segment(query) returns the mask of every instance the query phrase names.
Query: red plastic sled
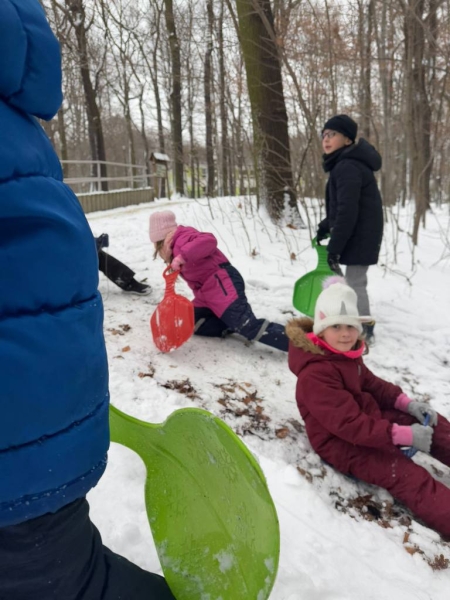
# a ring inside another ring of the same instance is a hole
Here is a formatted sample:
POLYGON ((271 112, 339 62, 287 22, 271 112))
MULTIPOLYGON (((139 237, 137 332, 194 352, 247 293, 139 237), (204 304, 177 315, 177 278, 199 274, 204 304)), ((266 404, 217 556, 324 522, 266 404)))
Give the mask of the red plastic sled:
POLYGON ((165 353, 172 351, 178 348, 188 340, 193 335, 194 329, 194 309, 191 301, 175 292, 175 283, 180 271, 172 271, 168 266, 163 273, 166 284, 165 294, 163 299, 158 305, 150 319, 150 325, 154 343, 159 350, 165 353))

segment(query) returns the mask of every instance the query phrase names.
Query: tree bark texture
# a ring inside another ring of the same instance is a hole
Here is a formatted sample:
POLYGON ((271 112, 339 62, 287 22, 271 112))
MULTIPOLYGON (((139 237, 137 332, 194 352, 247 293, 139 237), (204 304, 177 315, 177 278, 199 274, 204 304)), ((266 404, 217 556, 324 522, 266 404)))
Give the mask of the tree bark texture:
POLYGON ((226 99, 226 87, 225 64, 223 30, 224 22, 224 0, 221 0, 220 16, 218 26, 218 43, 219 57, 220 99, 219 103, 220 107, 221 139, 221 159, 222 193, 224 196, 228 196, 231 185, 229 181, 229 162, 228 121, 226 99))
POLYGON ((407 134, 409 146, 409 172, 410 192, 415 201, 415 212, 412 238, 415 245, 418 241, 419 226, 430 206, 430 180, 432 168, 431 141, 431 107, 428 99, 427 90, 425 61, 427 57, 427 41, 425 36, 426 24, 424 19, 425 13, 425 0, 408 0, 405 12, 405 51, 407 86, 406 100, 409 120, 407 130, 407 134))
POLYGON ((290 209, 299 214, 293 187, 292 172, 289 143, 287 114, 283 89, 281 68, 276 41, 273 16, 269 0, 236 0, 239 23, 239 36, 246 68, 248 89, 251 106, 254 134, 254 148, 256 159, 257 178, 260 196, 274 222, 278 222, 285 213, 285 209, 290 209))
POLYGON ((165 16, 166 26, 169 38, 169 43, 171 55, 172 81, 172 89, 170 94, 171 114, 171 128, 174 170, 175 188, 176 193, 184 196, 184 166, 183 149, 182 126, 181 69, 181 64, 180 47, 176 27, 172 0, 164 0, 165 8, 165 16))
POLYGON ((372 62, 371 51, 371 47, 373 27, 374 0, 370 0, 367 6, 362 0, 359 9, 359 21, 360 55, 361 59, 360 74, 360 112, 361 116, 360 125, 360 131, 362 136, 369 140, 371 132, 372 98, 371 91, 371 68, 372 62))
POLYGON ((206 194, 209 198, 215 196, 215 172, 214 155, 213 132, 212 97, 212 65, 213 37, 214 17, 212 0, 207 0, 206 5, 208 20, 208 37, 206 47, 204 65, 204 90, 205 112, 206 142, 206 152, 207 174, 206 194))
MULTIPOLYGON (((97 102, 96 94, 91 80, 87 47, 87 41, 85 25, 85 12, 83 0, 66 0, 66 5, 68 9, 70 17, 70 21, 76 36, 81 77, 83 86, 88 124, 88 132, 92 161, 104 161, 93 165, 93 176, 98 176, 98 172, 102 178, 107 178, 106 153, 102 124, 100 111, 97 102)), ((108 181, 101 181, 101 191, 108 191, 108 181)))

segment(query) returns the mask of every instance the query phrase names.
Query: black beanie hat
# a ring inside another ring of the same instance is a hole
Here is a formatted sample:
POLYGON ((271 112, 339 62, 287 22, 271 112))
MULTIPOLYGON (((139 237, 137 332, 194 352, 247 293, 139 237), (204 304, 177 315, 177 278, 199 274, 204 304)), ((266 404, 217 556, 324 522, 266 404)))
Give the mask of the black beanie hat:
POLYGON ((337 131, 345 136, 354 142, 356 138, 358 127, 357 123, 347 115, 343 114, 335 115, 326 122, 322 131, 327 130, 337 131))

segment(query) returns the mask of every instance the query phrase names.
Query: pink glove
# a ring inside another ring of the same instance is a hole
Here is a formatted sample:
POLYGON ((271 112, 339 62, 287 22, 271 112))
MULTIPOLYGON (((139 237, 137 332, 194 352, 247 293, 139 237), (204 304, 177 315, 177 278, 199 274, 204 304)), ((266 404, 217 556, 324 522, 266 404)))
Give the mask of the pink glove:
POLYGON ((411 426, 401 426, 393 423, 392 430, 392 440, 394 445, 403 446, 413 446, 413 431, 411 426))
POLYGON ((400 446, 412 446, 418 450, 426 453, 430 453, 433 435, 433 428, 429 426, 423 426, 417 423, 410 426, 400 426, 396 424, 393 424, 392 431, 392 439, 394 444, 400 446))
POLYGON ((409 414, 415 418, 422 424, 424 424, 426 414, 429 414, 429 424, 433 427, 437 425, 438 419, 438 413, 427 403, 415 401, 409 398, 406 394, 403 393, 398 396, 394 405, 396 409, 409 414))
POLYGON ((185 262, 180 254, 173 259, 173 260, 170 266, 173 271, 177 271, 181 270, 181 268, 185 263, 185 262))
POLYGON ((403 412, 408 412, 408 406, 412 401, 405 393, 401 393, 397 398, 395 404, 394 403, 394 408, 403 412))

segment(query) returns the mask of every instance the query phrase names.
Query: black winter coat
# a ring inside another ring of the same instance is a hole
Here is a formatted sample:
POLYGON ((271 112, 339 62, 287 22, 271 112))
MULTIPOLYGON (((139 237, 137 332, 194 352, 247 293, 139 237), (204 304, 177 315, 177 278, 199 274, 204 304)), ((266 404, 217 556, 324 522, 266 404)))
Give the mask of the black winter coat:
POLYGON ((371 265, 377 263, 383 234, 383 220, 382 201, 374 173, 381 168, 381 157, 377 150, 364 139, 360 139, 358 143, 346 148, 338 154, 335 161, 331 160, 328 164, 331 168, 326 188, 326 218, 318 227, 331 234, 327 253, 341 256, 339 262, 345 265, 371 265))

